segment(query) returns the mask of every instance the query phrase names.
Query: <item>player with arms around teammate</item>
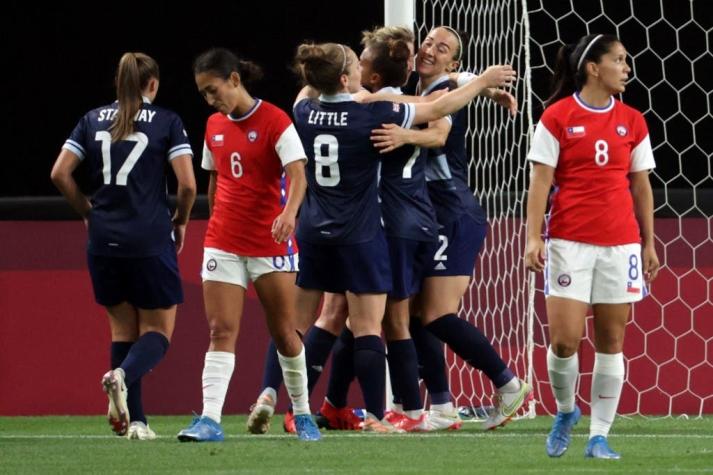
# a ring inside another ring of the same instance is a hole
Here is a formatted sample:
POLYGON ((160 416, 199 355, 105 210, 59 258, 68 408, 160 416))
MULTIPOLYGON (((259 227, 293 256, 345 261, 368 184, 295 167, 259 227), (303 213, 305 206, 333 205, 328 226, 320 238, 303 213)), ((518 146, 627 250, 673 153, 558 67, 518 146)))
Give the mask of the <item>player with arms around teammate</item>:
POLYGON ((296 330, 295 273, 298 269, 298 255, 293 236, 297 212, 304 196, 306 184, 304 172, 305 153, 296 131, 288 116, 274 105, 251 96, 244 85, 261 77, 260 68, 251 62, 241 60, 229 50, 218 48, 203 52, 194 62, 195 81, 199 91, 206 101, 217 110, 207 121, 202 166, 210 172, 208 195, 211 214, 205 238, 202 274, 204 301, 210 332, 210 341, 203 372, 203 413, 189 427, 178 433, 181 441, 222 441, 224 437, 220 422, 223 404, 235 363, 235 348, 248 282, 252 281, 265 312, 270 333, 275 342, 287 390, 293 404, 298 438, 302 440, 319 440, 320 434, 310 415, 304 349, 296 330))
POLYGON ((174 327, 177 306, 183 299, 176 254, 181 250, 190 213, 196 194, 196 187, 191 160, 192 151, 181 120, 175 113, 152 104, 159 86, 159 66, 152 58, 142 53, 125 53, 120 60, 116 76, 117 102, 90 111, 81 119, 65 143, 52 171, 52 181, 87 224, 89 237, 87 255, 96 301, 107 308, 111 332, 111 369, 101 380, 109 399, 109 421, 115 433, 133 439, 153 439, 157 436, 146 424, 141 398, 141 377, 159 363, 167 351, 174 327), (96 190, 90 199, 82 193, 71 174, 83 160, 88 166, 96 190), (165 167, 169 162, 178 180, 176 212, 171 219, 166 191, 165 167))
POLYGON ((558 411, 545 447, 549 456, 560 457, 569 446, 571 430, 582 414, 575 403, 575 388, 579 370, 577 352, 584 330, 588 305, 593 308, 596 351, 591 391, 591 415, 590 436, 585 452, 586 457, 617 459, 621 456, 608 447, 607 436, 615 416, 625 375, 623 348, 625 328, 632 303, 643 299, 648 283, 655 278, 660 264, 654 246, 652 189, 647 175, 655 165, 646 123, 641 113, 612 97, 622 93, 631 70, 626 61, 626 49, 616 37, 609 35, 587 35, 576 44, 563 46, 559 51, 554 78, 554 91, 536 129, 528 159, 532 164, 527 206, 527 243, 525 261, 529 270, 545 272, 545 290, 550 340, 547 358, 549 375, 558 411), (552 185, 551 207, 545 241, 540 238, 549 190, 552 185))
POLYGON ((297 66, 308 86, 298 96, 294 110, 297 127, 308 154, 307 174, 308 192, 302 208, 298 232, 303 258, 298 278, 300 311, 306 319, 315 314, 322 292, 346 293, 351 327, 354 337, 354 372, 361 386, 368 415, 362 427, 366 430, 386 432, 395 430, 382 420, 384 411, 384 348, 380 338, 386 295, 392 287, 387 244, 380 222, 380 213, 377 195, 377 171, 379 155, 370 142, 370 131, 384 123, 395 123, 404 127, 435 120, 463 106, 486 87, 510 84, 516 73, 508 66, 493 66, 477 79, 466 86, 427 104, 395 104, 390 102, 356 103, 351 95, 359 90, 361 77, 358 59, 351 49, 338 43, 317 44, 303 44, 298 49, 296 60, 297 66), (320 93, 318 100, 308 98, 311 89, 320 93))

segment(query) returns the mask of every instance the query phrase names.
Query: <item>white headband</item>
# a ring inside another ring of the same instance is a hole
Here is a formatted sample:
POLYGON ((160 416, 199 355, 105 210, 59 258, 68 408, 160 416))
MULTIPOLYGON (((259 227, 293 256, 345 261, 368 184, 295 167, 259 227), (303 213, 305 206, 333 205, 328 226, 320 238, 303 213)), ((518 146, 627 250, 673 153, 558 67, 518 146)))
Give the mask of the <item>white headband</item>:
POLYGON ((580 57, 578 61, 576 70, 578 71, 581 66, 584 59, 587 53, 593 44, 599 39, 603 36, 603 34, 599 34, 599 35, 592 39, 586 47, 580 57))
POLYGON ((345 71, 347 60, 347 53, 345 48, 344 45, 340 44, 339 45, 344 55, 342 68, 341 70, 341 74, 343 74, 347 71, 345 71))
POLYGON ((461 58, 463 53, 463 47, 462 40, 460 35, 456 30, 449 26, 441 26, 446 29, 453 34, 454 34, 457 39, 458 43, 459 50, 458 51, 458 56, 455 61, 460 61, 461 58))

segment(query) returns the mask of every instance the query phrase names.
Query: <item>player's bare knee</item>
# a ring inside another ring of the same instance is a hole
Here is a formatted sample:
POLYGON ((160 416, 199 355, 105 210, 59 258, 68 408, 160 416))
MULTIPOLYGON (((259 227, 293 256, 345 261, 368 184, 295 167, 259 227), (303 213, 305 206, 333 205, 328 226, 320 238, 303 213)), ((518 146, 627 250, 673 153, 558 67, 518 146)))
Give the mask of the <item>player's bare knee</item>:
POLYGON ((578 341, 560 341, 553 339, 550 344, 551 349, 556 356, 560 358, 567 358, 573 355, 577 352, 578 348, 578 341))

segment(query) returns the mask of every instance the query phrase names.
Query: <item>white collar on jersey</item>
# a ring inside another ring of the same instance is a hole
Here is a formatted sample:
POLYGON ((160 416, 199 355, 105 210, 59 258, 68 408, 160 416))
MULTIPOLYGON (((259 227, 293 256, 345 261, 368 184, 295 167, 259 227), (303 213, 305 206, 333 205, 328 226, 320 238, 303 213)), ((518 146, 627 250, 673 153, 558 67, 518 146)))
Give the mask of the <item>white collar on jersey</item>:
POLYGON ((614 98, 610 96, 610 100, 608 105, 603 107, 595 107, 588 104, 580 97, 579 92, 574 92, 573 96, 578 105, 584 109, 591 112, 598 113, 605 113, 611 111, 613 108, 615 103, 614 98))
POLYGON ((319 99, 320 102, 343 102, 354 101, 352 94, 348 93, 337 93, 332 95, 320 94, 319 99))
POLYGON ((449 74, 444 74, 437 78, 423 91, 419 93, 417 92, 422 88, 421 84, 420 79, 416 89, 417 93, 421 95, 421 96, 425 96, 431 93, 435 87, 449 80, 449 74))
POLYGON ((387 86, 380 89, 373 94, 381 94, 379 93, 389 94, 402 95, 403 93, 400 87, 395 87, 387 86))
POLYGON ((142 99, 143 103, 146 103, 151 104, 151 100, 147 97, 142 95, 142 99))
POLYGON ((237 122, 242 121, 248 118, 255 113, 262 101, 261 99, 256 99, 256 101, 250 109, 245 113, 237 117, 230 113, 225 116, 232 121, 237 122))

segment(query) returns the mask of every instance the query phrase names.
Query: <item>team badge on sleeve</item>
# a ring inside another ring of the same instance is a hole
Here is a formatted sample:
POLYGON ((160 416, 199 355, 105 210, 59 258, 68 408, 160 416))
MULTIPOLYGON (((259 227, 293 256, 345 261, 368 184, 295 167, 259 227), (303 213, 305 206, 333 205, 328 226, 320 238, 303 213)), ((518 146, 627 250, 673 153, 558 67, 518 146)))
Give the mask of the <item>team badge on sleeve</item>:
POLYGON ((401 106, 399 103, 394 103, 392 104, 393 110, 393 112, 400 112, 401 106))

